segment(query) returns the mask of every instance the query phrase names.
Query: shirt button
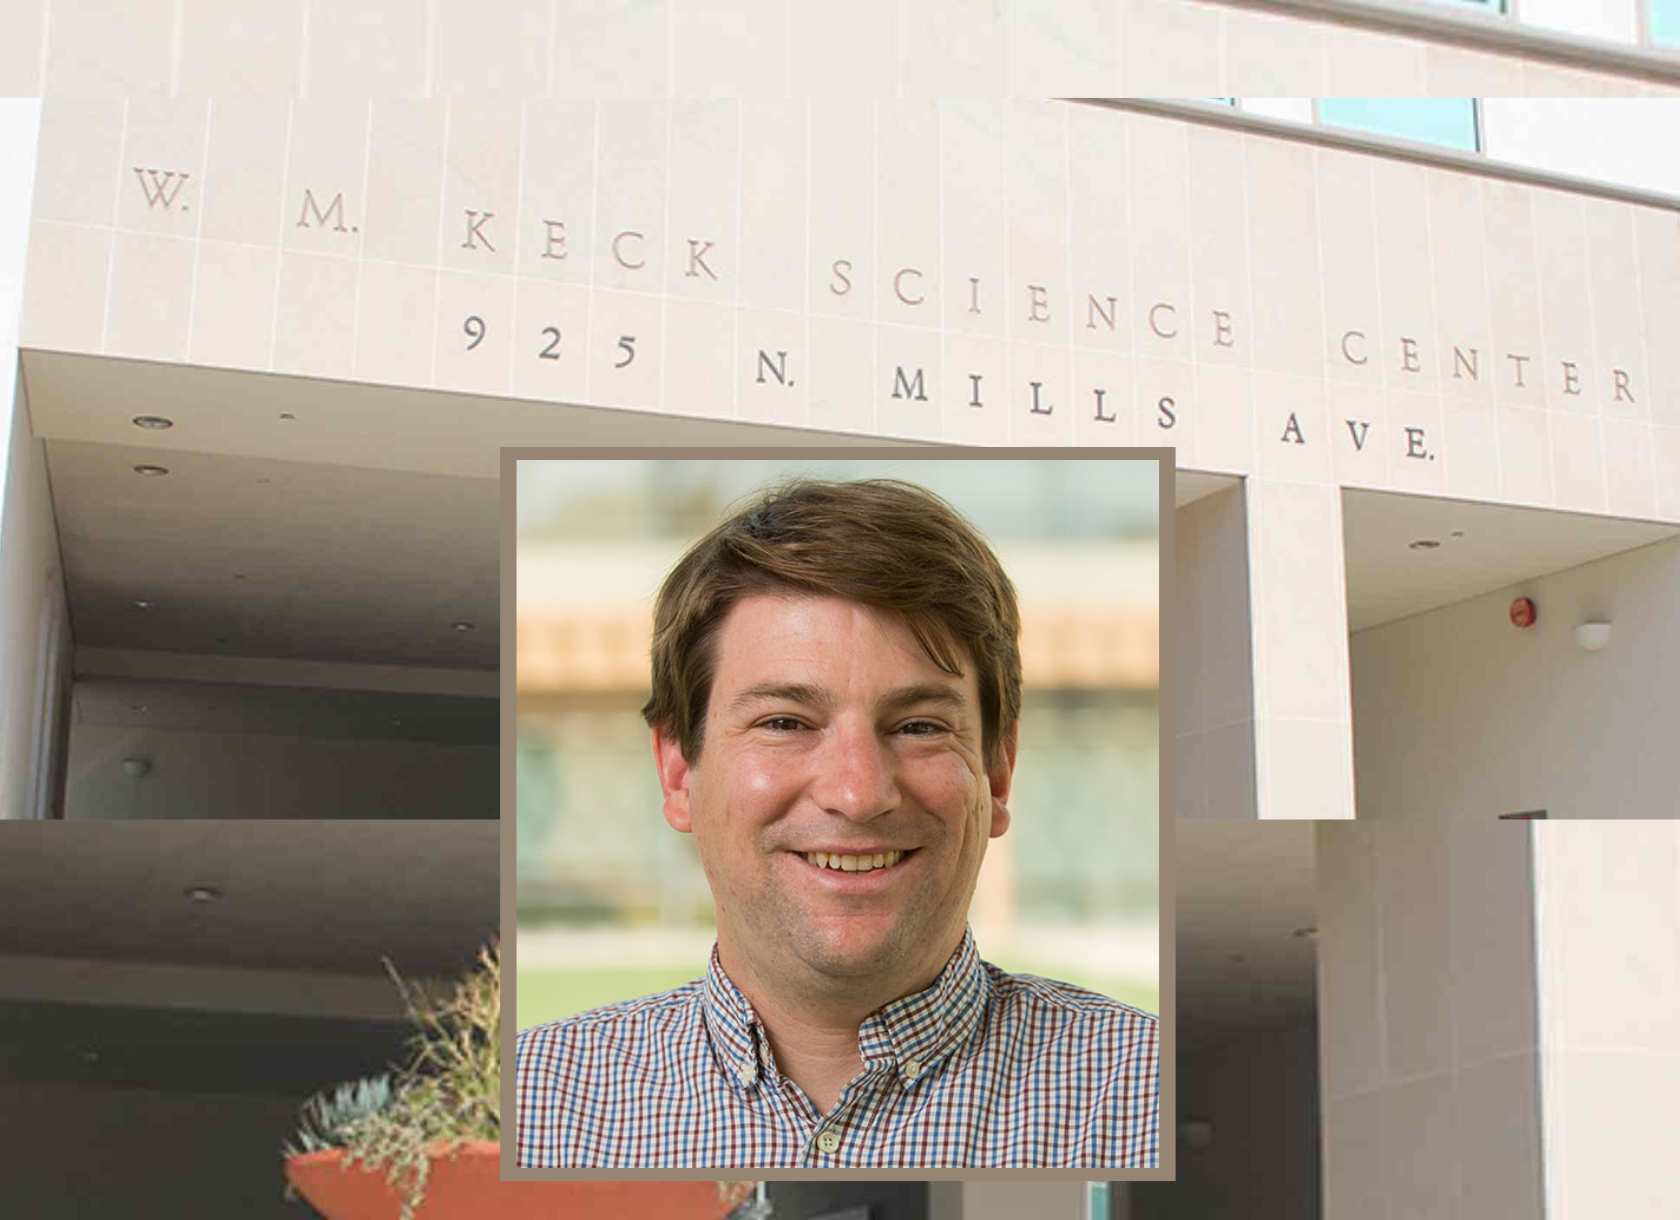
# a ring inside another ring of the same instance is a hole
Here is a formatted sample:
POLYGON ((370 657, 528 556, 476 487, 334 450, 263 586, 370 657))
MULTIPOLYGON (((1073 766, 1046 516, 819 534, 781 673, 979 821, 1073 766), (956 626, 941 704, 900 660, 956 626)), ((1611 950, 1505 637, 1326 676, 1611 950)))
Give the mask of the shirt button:
POLYGON ((904 1062, 902 1066, 902 1073, 907 1080, 913 1080, 922 1072, 922 1065, 919 1060, 911 1059, 904 1062))
POLYGON ((832 1154, 837 1150, 841 1142, 838 1134, 832 1130, 825 1130, 818 1135, 817 1145, 822 1152, 832 1154))
POLYGON ((755 1071, 753 1066, 750 1061, 744 1061, 736 1065, 736 1073, 743 1084, 751 1084, 755 1077, 755 1071))

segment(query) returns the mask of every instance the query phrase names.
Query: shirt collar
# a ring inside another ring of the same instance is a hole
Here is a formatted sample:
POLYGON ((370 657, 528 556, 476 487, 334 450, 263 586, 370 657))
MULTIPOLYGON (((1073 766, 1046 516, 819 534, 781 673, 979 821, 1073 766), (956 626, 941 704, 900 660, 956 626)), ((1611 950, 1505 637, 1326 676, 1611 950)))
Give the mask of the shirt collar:
MULTIPOLYGON (((908 1078, 914 1078, 961 1045, 981 1021, 993 988, 970 929, 966 926, 960 944, 932 984, 924 990, 891 1002, 864 1019, 859 1030, 859 1051, 867 1066, 893 1062, 908 1078)), ((701 994, 704 1020, 726 1076, 738 1088, 750 1088, 760 1070, 773 1076, 776 1071, 765 1034, 749 1001, 724 971, 714 942, 701 994)))
POLYGON ((923 991, 895 1000, 865 1019, 859 1030, 860 1053, 867 1064, 889 1058, 911 1079, 959 1047, 979 1024, 991 995, 991 982, 978 953, 971 930, 966 925, 961 943, 931 985, 923 991))

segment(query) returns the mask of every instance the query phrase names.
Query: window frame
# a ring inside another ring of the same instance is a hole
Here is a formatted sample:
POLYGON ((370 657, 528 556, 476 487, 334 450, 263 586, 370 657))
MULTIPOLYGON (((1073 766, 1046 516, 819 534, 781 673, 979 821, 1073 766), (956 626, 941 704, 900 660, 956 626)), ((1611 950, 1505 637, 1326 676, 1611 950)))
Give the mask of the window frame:
MULTIPOLYGON (((1466 149, 1390 133, 1346 126, 1326 121, 1323 116, 1321 103, 1326 100, 1345 100, 1337 98, 1329 99, 1314 97, 1312 101, 1312 121, 1314 126, 1331 130, 1353 132, 1370 139, 1392 141, 1423 147, 1444 149, 1467 156, 1487 157, 1485 124, 1481 97, 1470 97, 1473 147, 1466 149)), ((1401 98, 1388 100, 1450 100, 1430 98, 1401 98)))

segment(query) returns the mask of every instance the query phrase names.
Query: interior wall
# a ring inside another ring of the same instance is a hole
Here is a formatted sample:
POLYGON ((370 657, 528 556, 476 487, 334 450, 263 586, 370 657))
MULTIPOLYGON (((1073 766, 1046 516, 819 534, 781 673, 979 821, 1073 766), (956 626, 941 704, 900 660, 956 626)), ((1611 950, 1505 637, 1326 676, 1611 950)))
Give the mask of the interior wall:
POLYGON ((1086 1182, 1070 1180, 1040 1181, 992 1181, 963 1182, 962 1220, 1019 1220, 1023 1217, 1031 1217, 1035 1220, 1085 1220, 1086 1182))
POLYGON ((132 819, 160 818, 453 819, 498 817, 499 779, 497 746, 380 740, 347 740, 270 734, 168 731, 139 727, 79 724, 72 726, 66 800, 66 817, 132 819), (124 773, 123 760, 132 756, 149 760, 150 771, 138 780, 124 773))
POLYGON ((1544 808, 1551 818, 1671 818, 1680 815, 1680 752, 1672 747, 1680 721, 1674 694, 1680 682, 1680 541, 1665 541, 1355 634, 1351 642, 1357 801, 1360 819, 1430 814, 1480 818, 1544 808), (1612 622, 1609 646, 1592 654, 1575 643, 1574 628, 1589 618, 1612 622), (1533 627, 1518 630, 1508 622, 1508 605, 1519 594, 1533 598, 1539 614, 1533 627))
POLYGON ((217 1094, 190 1095, 77 1083, 9 1083, 0 1113, 0 1196, 37 1220, 79 1220, 94 1216, 237 1216, 258 1220, 302 1220, 315 1214, 305 1203, 285 1201, 280 1147, 295 1128, 299 1099, 217 1094))
POLYGON ((1131 1183, 1129 1220, 1309 1220, 1319 1214, 1318 1054, 1316 1029, 1309 1025, 1283 1030, 1250 1032, 1180 1053, 1177 1110, 1180 1123, 1197 1120, 1211 1124, 1212 1142, 1195 1149, 1178 1142, 1178 1179, 1171 1183, 1131 1183))
POLYGON ((1536 858, 1542 1036, 1541 1105, 1545 1133, 1546 1215, 1551 1220, 1592 1220, 1603 1215, 1625 1220, 1657 1220, 1675 1215, 1673 1099, 1680 1091, 1680 884, 1680 823, 1641 821, 1592 825, 1562 822, 1530 822, 1536 858))
POLYGON ((930 1220, 929 1182, 771 1182, 766 1192, 774 1210, 775 1220, 855 1220, 846 1213, 849 1208, 868 1207, 867 1220, 930 1220))
POLYGON ((1413 816, 1369 820, 1316 826, 1318 990, 1325 1220, 1407 1220, 1420 1216, 1532 1218, 1541 1214, 1533 867, 1526 823, 1482 818, 1413 816))

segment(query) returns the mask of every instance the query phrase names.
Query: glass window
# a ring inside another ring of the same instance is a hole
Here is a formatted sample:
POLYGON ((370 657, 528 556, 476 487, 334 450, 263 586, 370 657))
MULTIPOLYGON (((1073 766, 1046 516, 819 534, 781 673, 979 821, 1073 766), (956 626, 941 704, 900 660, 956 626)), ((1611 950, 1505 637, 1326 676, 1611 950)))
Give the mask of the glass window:
POLYGON ((1680 47, 1680 0, 1647 0, 1647 36, 1651 44, 1664 47, 1680 47))
POLYGON ((1359 130, 1472 152, 1479 150, 1478 126, 1474 98, 1421 99, 1415 98, 1324 98, 1317 103, 1320 121, 1327 125, 1359 130))
POLYGON ((1087 1182, 1086 1207, 1085 1220, 1109 1220, 1111 1213, 1109 1182, 1087 1182))

